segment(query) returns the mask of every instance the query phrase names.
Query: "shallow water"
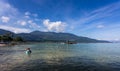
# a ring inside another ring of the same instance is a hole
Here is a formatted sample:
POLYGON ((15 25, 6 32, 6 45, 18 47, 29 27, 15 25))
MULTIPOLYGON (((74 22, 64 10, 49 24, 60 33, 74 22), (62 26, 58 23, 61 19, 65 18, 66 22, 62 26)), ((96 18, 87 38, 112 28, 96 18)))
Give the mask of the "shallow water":
POLYGON ((8 47, 0 47, 0 70, 3 71, 119 71, 120 69, 120 43, 90 43, 72 44, 71 44, 53 43, 35 43, 31 44, 19 45, 8 47), (28 47, 30 47, 32 51, 31 57, 25 54, 25 49, 28 47))

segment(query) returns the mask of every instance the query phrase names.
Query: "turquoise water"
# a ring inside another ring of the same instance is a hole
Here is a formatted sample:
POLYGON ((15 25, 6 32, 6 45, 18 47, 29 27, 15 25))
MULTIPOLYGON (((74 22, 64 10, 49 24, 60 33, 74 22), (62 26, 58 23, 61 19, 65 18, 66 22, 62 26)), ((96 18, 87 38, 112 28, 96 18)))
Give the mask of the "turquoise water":
POLYGON ((72 44, 54 43, 35 43, 31 44, 19 45, 8 47, 1 47, 0 50, 0 59, 1 67, 2 71, 119 71, 120 69, 120 43, 88 43, 72 44), (25 49, 29 47, 30 49, 31 47, 32 53, 31 55, 26 55, 25 50, 25 49))

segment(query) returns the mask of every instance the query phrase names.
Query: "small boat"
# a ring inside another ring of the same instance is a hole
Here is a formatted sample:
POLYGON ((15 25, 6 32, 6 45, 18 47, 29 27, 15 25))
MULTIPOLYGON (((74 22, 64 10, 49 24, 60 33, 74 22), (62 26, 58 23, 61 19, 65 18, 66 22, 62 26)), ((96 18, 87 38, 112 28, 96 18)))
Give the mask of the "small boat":
POLYGON ((77 42, 75 41, 68 41, 64 43, 68 44, 77 44, 77 42))

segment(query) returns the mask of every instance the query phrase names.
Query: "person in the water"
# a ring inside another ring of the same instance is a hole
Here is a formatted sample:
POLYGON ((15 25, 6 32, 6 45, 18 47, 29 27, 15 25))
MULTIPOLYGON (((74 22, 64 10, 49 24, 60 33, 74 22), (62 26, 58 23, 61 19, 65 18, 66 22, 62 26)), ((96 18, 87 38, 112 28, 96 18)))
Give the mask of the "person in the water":
POLYGON ((30 48, 28 48, 26 49, 26 53, 29 57, 30 56, 32 52, 30 48))

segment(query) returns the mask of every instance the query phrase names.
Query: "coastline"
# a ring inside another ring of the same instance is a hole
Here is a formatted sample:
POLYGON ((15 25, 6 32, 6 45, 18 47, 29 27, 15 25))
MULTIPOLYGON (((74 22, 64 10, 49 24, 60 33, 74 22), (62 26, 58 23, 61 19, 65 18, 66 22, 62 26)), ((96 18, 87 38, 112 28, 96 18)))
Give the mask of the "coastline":
POLYGON ((7 42, 2 42, 1 44, 0 42, 0 47, 10 46, 19 45, 17 44, 22 44, 24 42, 13 42, 5 43, 7 42))
POLYGON ((0 44, 0 48, 1 47, 7 46, 7 44, 0 44))
MULTIPOLYGON (((5 46, 7 46, 18 45, 23 44, 28 44, 41 43, 61 43, 70 44, 70 43, 60 42, 11 42, 9 43, 0 43, 0 47, 5 46)), ((112 42, 88 42, 91 43, 114 43, 112 42)), ((76 43, 72 43, 73 44, 85 43, 89 43, 87 42, 80 42, 76 43)))

